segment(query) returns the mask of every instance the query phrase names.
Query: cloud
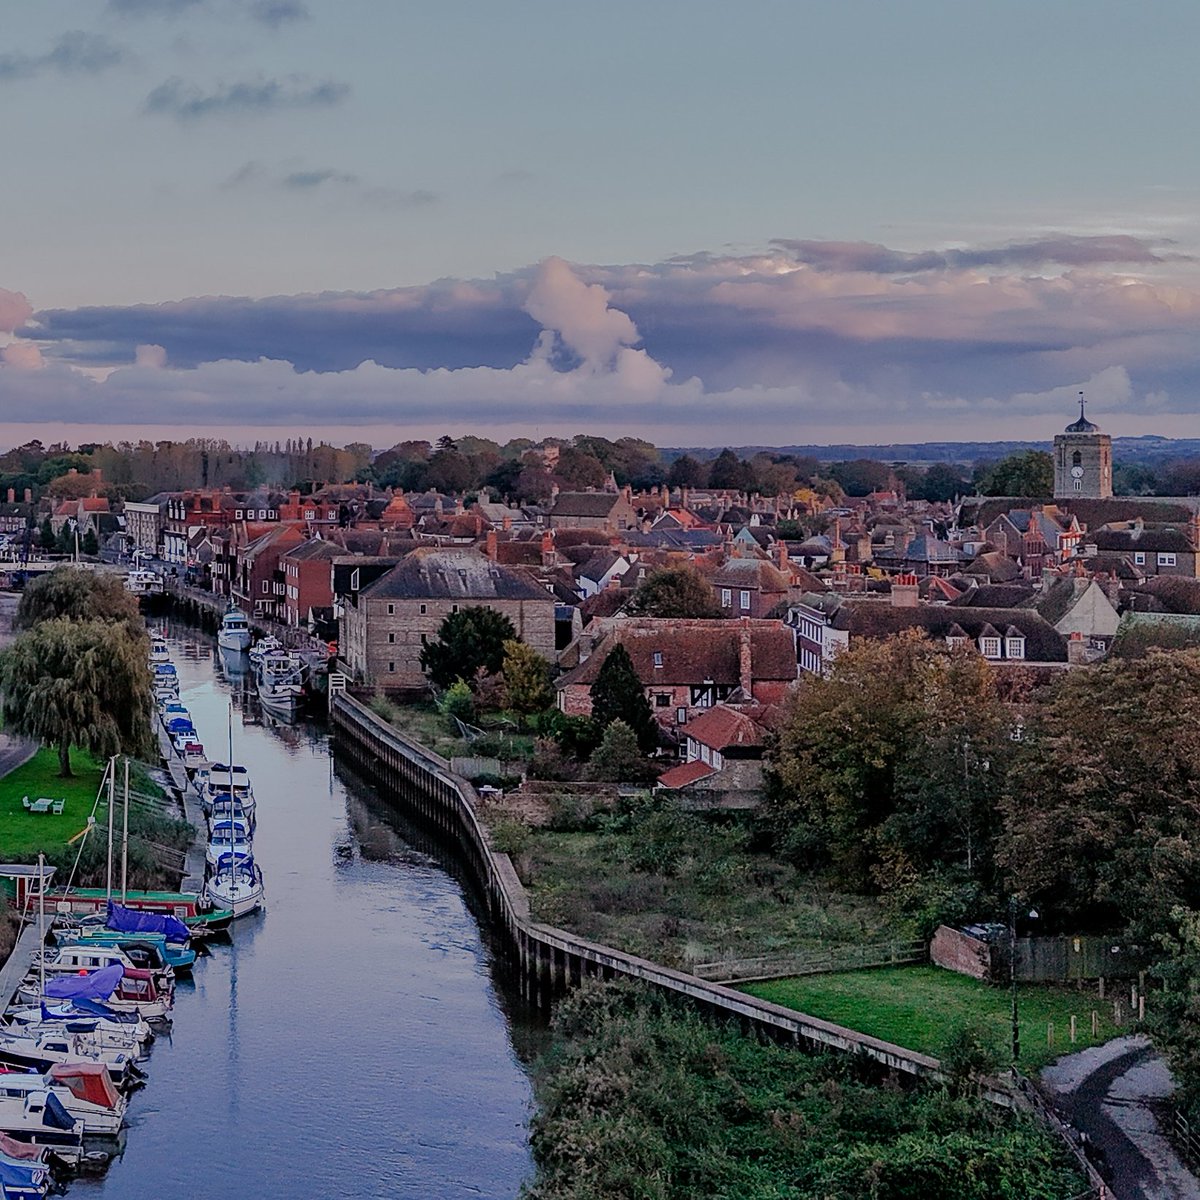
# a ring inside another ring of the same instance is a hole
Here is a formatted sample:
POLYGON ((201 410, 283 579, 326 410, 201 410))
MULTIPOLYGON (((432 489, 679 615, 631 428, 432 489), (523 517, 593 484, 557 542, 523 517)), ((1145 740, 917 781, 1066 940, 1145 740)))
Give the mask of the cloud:
MULTIPOLYGON (((1069 418, 1073 393, 1087 386, 1095 414, 1183 414, 1198 409, 1200 287, 1181 262, 1152 280, 1097 267, 1074 267, 1048 276, 1013 268, 948 268, 913 273, 818 269, 778 245, 762 254, 702 254, 657 263, 600 266, 570 264, 559 258, 481 281, 444 279, 420 287, 253 298, 205 297, 152 305, 43 311, 17 325, 17 333, 39 342, 51 365, 35 379, 20 380, 23 387, 48 385, 71 368, 115 368, 102 410, 114 419, 150 419, 141 407, 152 373, 166 396, 194 388, 201 400, 180 405, 180 422, 206 411, 236 421, 253 411, 349 423, 433 418, 457 412, 467 424, 476 410, 480 426, 521 419, 543 426, 561 410, 611 427, 677 423, 666 444, 694 443, 733 436, 779 443, 817 440, 816 429, 918 428, 923 421, 939 437, 983 436, 981 421, 991 422, 986 436, 1038 437, 1033 416, 1052 432, 1069 418), (144 343, 166 348, 172 367, 156 373, 141 372, 135 385, 127 366, 144 343)), ((280 170, 252 163, 242 169, 249 177, 282 180, 280 170)), ((80 384, 63 383, 64 399, 80 384)))
POLYGON ((219 184, 225 190, 253 187, 287 191, 292 193, 326 194, 332 187, 353 195, 363 204, 374 208, 400 210, 425 208, 437 204, 441 198, 439 194, 427 189, 407 189, 370 183, 355 173, 329 167, 314 168, 297 165, 296 160, 274 167, 256 159, 245 163, 219 184))
POLYGON ((204 7, 207 0, 108 0, 108 9, 115 14, 120 16, 137 18, 161 16, 166 17, 177 17, 204 7))
POLYGON ((19 326, 29 320, 33 313, 33 309, 26 297, 21 293, 0 288, 0 332, 11 333, 19 326))
POLYGON ((64 33, 54 43, 51 49, 40 55, 32 55, 18 51, 0 55, 0 81, 16 81, 48 73, 67 75, 95 75, 119 64, 128 57, 125 49, 105 36, 76 30, 64 33))
POLYGON ((38 370, 44 366, 44 360, 39 348, 35 343, 24 341, 13 341, 3 347, 0 351, 0 359, 6 367, 22 370, 38 370))
POLYGON ((273 29, 277 29, 288 23, 309 19, 311 15, 307 5, 298 0, 253 0, 248 9, 253 19, 273 29))
POLYGON ((1077 267, 1116 264, 1158 264, 1170 261, 1194 261, 1190 256, 1157 250, 1146 239, 1125 235, 1094 236, 1055 235, 1024 242, 1011 242, 995 248, 931 250, 916 252, 901 252, 882 245, 862 242, 831 242, 785 239, 776 239, 771 244, 789 253, 793 260, 822 271, 861 272, 880 274, 909 274, 922 272, 998 268, 1034 269, 1053 265, 1077 267))
POLYGON ((161 369, 167 365, 167 352, 163 346, 152 344, 139 344, 135 351, 135 366, 142 368, 155 369, 161 369))
POLYGON ((167 80, 151 91, 143 105, 145 112, 156 115, 167 115, 183 121, 223 116, 263 115, 282 110, 332 107, 344 101, 351 91, 349 85, 335 80, 318 81, 302 75, 293 75, 282 79, 260 76, 254 79, 222 84, 209 91, 176 77, 167 80))
POLYGON ((359 182, 359 177, 355 174, 327 168, 323 169, 293 171, 284 176, 280 182, 281 187, 293 190, 311 190, 327 183, 354 185, 359 182))

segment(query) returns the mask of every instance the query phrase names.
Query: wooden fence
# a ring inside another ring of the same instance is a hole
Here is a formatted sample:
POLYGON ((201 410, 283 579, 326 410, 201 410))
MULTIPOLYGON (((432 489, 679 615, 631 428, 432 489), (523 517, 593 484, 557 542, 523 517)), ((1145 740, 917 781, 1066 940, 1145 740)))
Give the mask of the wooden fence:
POLYGON ((923 963, 928 961, 928 948, 925 940, 914 940, 837 946, 745 958, 730 958, 717 961, 692 964, 690 969, 699 979, 732 984, 779 978, 923 963))

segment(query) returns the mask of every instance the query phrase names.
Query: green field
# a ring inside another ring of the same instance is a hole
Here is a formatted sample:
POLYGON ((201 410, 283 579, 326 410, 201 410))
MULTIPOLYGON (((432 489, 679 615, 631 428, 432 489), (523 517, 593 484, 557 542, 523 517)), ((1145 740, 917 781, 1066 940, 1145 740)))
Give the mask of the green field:
POLYGON ((50 853, 59 850, 85 827, 103 772, 103 767, 89 756, 77 751, 73 755, 74 776, 65 780, 60 776, 57 750, 42 748, 27 762, 0 779, 0 860, 11 862, 30 862, 41 848, 50 853), (21 804, 24 795, 33 800, 44 797, 67 800, 63 814, 30 814, 21 804))
MULTIPOLYGON (((742 985, 742 991, 934 1057, 940 1056, 951 1033, 964 1023, 972 1023, 991 1036, 1003 1065, 1008 1063, 1010 1034, 1010 992, 1005 988, 992 987, 934 966, 913 966, 794 978, 742 985)), ((1106 1041, 1125 1030, 1114 1027, 1111 1001, 1101 1001, 1092 985, 1080 991, 1066 987, 1023 985, 1019 989, 1022 1068, 1027 1071, 1041 1068, 1062 1054, 1106 1041), (1069 1041, 1070 1016, 1077 1017, 1077 1040, 1073 1046, 1069 1041), (1091 1011, 1099 1015, 1098 1035, 1091 1036, 1091 1011), (1047 1025, 1054 1023, 1054 1044, 1048 1042, 1047 1025)))

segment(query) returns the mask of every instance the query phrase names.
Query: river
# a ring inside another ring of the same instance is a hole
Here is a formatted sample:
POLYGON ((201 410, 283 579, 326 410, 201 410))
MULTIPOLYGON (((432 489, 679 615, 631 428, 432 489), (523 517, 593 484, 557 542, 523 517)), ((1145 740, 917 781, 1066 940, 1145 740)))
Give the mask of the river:
POLYGON ((125 1150, 103 1177, 72 1182, 69 1195, 90 1200, 264 1200, 512 1198, 530 1169, 526 1127, 531 1093, 484 938, 456 880, 433 859, 412 846, 368 787, 336 771, 325 732, 315 724, 265 725, 247 680, 226 671, 224 655, 199 634, 170 639, 185 702, 210 756, 224 758, 229 701, 234 698, 234 757, 250 770, 259 806, 254 850, 266 878, 267 910, 236 922, 230 944, 216 944, 196 965, 194 981, 179 983, 171 1035, 158 1038, 146 1067, 150 1080, 132 1101, 125 1150))

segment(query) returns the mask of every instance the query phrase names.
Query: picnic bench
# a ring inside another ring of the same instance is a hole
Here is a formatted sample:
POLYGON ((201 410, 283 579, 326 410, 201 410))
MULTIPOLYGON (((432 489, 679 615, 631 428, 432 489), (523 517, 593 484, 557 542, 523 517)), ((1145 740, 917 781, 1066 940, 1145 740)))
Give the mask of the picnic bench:
POLYGON ((23 807, 31 813, 38 814, 51 812, 56 815, 61 815, 65 808, 65 798, 59 799, 42 797, 32 802, 27 794, 22 801, 23 807))

